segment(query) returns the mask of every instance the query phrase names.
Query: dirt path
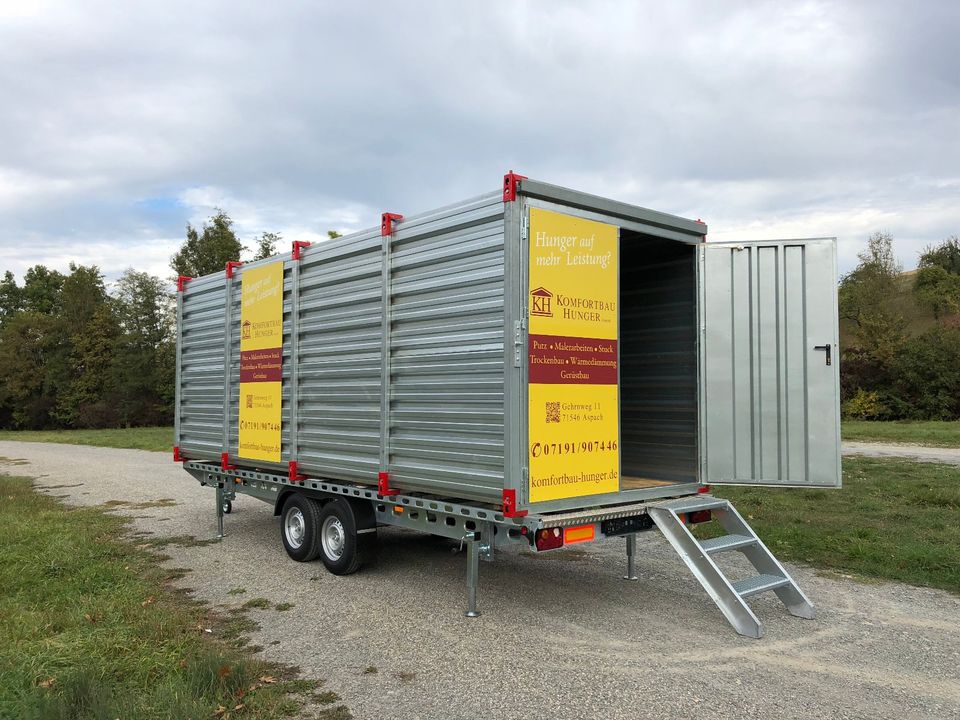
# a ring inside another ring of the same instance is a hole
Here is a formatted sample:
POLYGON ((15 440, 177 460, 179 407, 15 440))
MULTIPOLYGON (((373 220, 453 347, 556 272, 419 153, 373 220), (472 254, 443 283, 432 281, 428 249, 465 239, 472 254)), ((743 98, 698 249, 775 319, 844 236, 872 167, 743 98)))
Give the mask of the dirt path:
POLYGON ((845 441, 842 444, 842 453, 846 456, 859 455, 875 457, 896 457, 907 458, 929 462, 937 462, 960 465, 960 448, 927 447, 903 444, 845 441))
MULTIPOLYGON (((464 559, 453 546, 401 531, 382 530, 379 563, 351 577, 332 577, 319 563, 299 564, 288 560, 280 545, 278 524, 266 504, 241 496, 227 520, 228 537, 221 543, 196 547, 169 546, 170 564, 194 569, 181 583, 214 605, 231 606, 256 597, 295 604, 287 613, 271 609, 251 611, 263 629, 252 637, 268 657, 295 664, 341 694, 356 718, 647 718, 703 716, 713 718, 960 718, 960 599, 947 593, 895 584, 870 585, 819 576, 808 568, 792 568, 818 609, 817 621, 791 618, 773 596, 756 598, 752 604, 766 626, 767 638, 757 641, 737 637, 656 531, 640 536, 640 583, 623 582, 623 541, 611 541, 539 558, 528 554, 500 553, 494 563, 481 566, 481 617, 472 621, 462 617, 464 559), (243 595, 227 595, 232 588, 245 588, 243 595)), ((213 490, 201 487, 164 453, 0 441, 1 471, 37 476, 50 493, 79 504, 173 500, 174 505, 117 511, 135 515, 135 529, 163 535, 213 536, 216 527, 213 490)))

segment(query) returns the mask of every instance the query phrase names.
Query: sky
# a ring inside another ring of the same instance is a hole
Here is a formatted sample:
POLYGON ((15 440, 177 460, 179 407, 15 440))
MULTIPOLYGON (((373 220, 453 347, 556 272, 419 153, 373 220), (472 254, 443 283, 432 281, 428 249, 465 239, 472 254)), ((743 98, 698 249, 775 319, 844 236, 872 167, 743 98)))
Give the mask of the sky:
POLYGON ((169 260, 184 238, 186 223, 199 225, 220 207, 233 217, 239 237, 252 249, 260 232, 280 232, 285 251, 293 239, 321 240, 329 229, 348 232, 378 225, 382 210, 413 214, 497 189, 506 171, 708 222, 710 241, 837 236, 841 272, 850 271, 871 232, 890 232, 904 267, 913 267, 923 247, 960 232, 960 6, 956 0, 899 2, 602 2, 387 2, 101 1, 0 0, 0 269, 21 274, 37 262, 65 271, 71 261, 98 265, 111 280, 129 266, 169 278, 169 260))

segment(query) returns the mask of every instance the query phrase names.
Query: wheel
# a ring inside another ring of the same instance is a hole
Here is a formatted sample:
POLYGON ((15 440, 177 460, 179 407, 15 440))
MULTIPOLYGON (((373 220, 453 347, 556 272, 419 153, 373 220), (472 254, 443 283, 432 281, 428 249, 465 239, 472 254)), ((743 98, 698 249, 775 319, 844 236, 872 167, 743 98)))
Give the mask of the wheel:
POLYGON ((366 530, 358 534, 358 517, 354 506, 345 499, 337 498, 324 505, 320 513, 320 558, 330 572, 337 575, 347 575, 355 572, 364 564, 371 561, 376 541, 375 523, 371 524, 368 519, 361 515, 359 524, 366 530), (368 525, 372 530, 367 530, 368 525))
POLYGON ((281 536, 284 547, 288 555, 293 559, 299 562, 307 562, 317 558, 320 548, 320 541, 319 534, 321 506, 317 501, 295 493, 287 499, 281 512, 281 536))
POLYGON ((232 501, 228 499, 223 501, 223 510, 224 514, 230 514, 232 511, 232 501))

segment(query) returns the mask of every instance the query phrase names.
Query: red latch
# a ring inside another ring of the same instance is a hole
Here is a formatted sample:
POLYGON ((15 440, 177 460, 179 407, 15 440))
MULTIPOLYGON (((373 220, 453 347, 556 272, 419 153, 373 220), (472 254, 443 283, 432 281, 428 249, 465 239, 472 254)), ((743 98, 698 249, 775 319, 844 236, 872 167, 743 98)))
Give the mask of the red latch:
POLYGON ((711 492, 711 489, 709 485, 703 485, 698 488, 697 493, 700 494, 706 494, 711 492))
POLYGON ((175 445, 173 448, 173 458, 174 462, 186 462, 187 458, 181 454, 180 447, 175 445))
POLYGON ((506 174, 505 173, 503 184, 503 202, 512 202, 516 200, 519 181, 522 180, 527 179, 527 177, 514 173, 512 170, 506 174))
POLYGON ((244 264, 240 261, 227 261, 225 267, 226 277, 232 279, 234 276, 234 269, 238 268, 244 264))
POLYGON ((187 283, 193 279, 192 277, 180 275, 177 280, 177 286, 178 292, 182 293, 184 290, 187 283))
POLYGON ((381 236, 391 236, 395 229, 394 224, 403 220, 404 219, 403 215, 395 213, 386 212, 382 213, 381 230, 381 236))
POLYGON ((237 467, 229 463, 229 453, 225 452, 221 454, 221 468, 225 471, 236 470, 237 467))
POLYGON ((302 259, 301 250, 311 245, 310 241, 305 241, 295 240, 292 244, 292 259, 298 261, 302 259))
POLYGON ((502 510, 504 517, 511 518, 518 518, 526 516, 529 512, 526 510, 518 511, 516 505, 516 489, 503 489, 502 494, 502 510))
POLYGON ((298 462, 294 460, 290 460, 288 465, 289 471, 289 478, 290 482, 302 482, 307 478, 303 475, 299 474, 298 469, 298 462))
POLYGON ((378 472, 378 494, 383 497, 399 495, 401 491, 389 487, 389 473, 384 471, 378 472))

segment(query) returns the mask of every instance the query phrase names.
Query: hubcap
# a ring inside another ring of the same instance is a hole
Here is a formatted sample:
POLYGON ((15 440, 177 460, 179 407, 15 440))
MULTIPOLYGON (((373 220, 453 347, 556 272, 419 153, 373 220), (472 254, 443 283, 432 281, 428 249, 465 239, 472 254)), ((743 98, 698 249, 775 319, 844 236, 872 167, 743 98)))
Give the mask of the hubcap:
POLYGON ((303 545, 306 525, 304 516, 300 509, 295 508, 286 514, 284 525, 284 531, 287 542, 293 549, 298 549, 303 545))
POLYGON ((330 516, 325 519, 322 528, 321 534, 324 553, 330 560, 339 560, 343 554, 346 536, 344 528, 340 520, 336 517, 330 516))

